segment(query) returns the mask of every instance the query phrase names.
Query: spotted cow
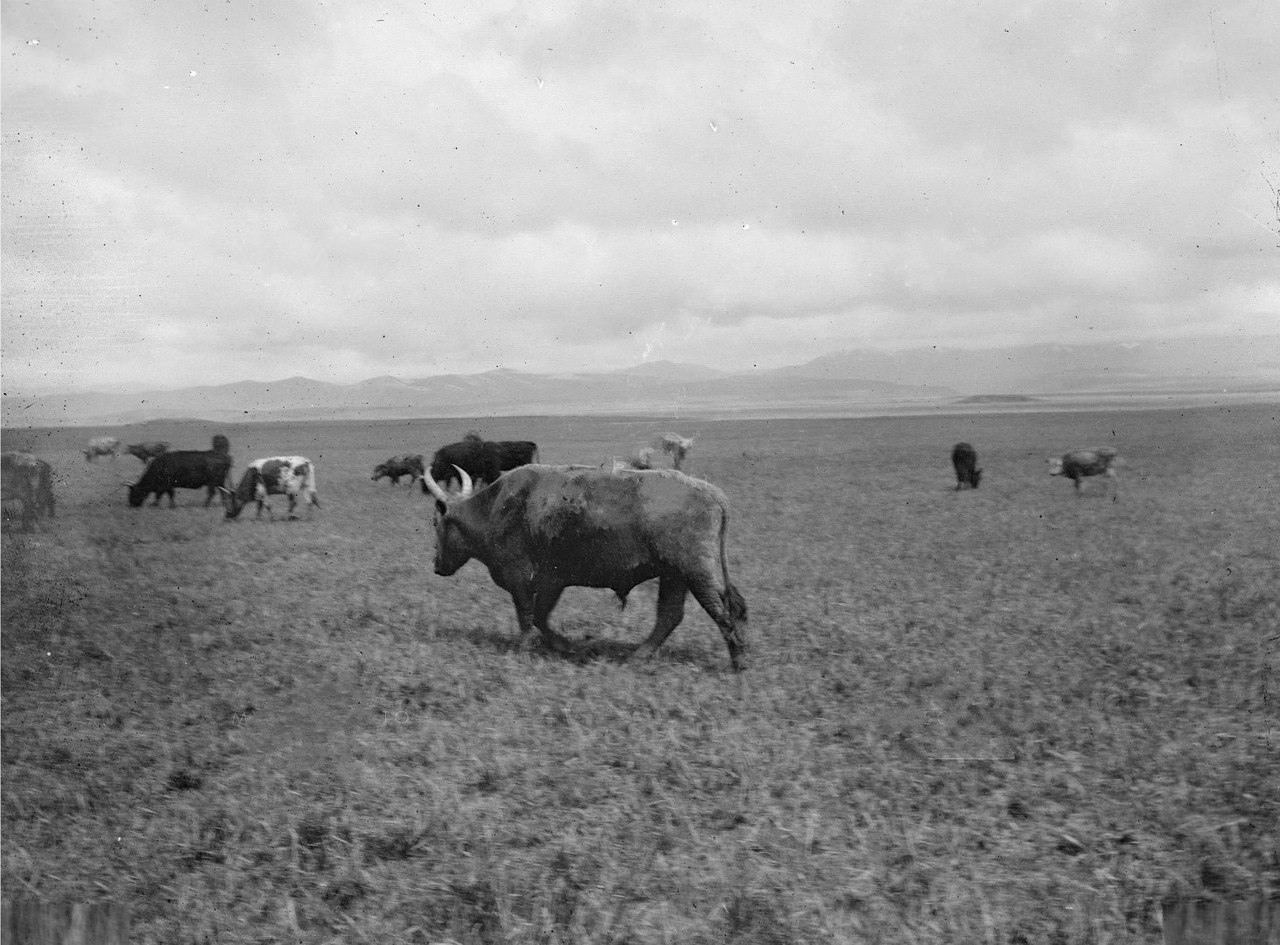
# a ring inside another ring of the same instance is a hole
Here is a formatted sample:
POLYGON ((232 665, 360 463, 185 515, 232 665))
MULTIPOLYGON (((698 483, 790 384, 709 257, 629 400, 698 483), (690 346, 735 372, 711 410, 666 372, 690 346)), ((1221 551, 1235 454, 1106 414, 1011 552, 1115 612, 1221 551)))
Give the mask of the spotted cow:
POLYGON ((253 501, 257 503, 256 518, 260 518, 264 506, 273 520, 275 516, 267 498, 272 495, 286 495, 289 503, 289 518, 295 518, 297 505, 320 507, 316 492, 316 479, 314 465, 308 458, 300 456, 282 456, 257 459, 250 463, 234 490, 222 489, 226 518, 236 519, 246 505, 253 501))

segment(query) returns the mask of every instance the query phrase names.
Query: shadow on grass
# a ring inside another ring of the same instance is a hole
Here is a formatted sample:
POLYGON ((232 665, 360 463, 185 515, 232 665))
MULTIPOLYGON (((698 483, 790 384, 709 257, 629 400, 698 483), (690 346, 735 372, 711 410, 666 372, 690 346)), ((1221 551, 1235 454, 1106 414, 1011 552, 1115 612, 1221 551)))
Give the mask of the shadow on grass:
MULTIPOLYGON (((626 662, 639 644, 630 642, 594 638, 587 636, 582 638, 570 638, 568 650, 558 650, 539 643, 527 651, 530 655, 549 660, 559 660, 580 665, 585 665, 601 660, 619 663, 626 662)), ((483 627, 452 625, 434 627, 437 638, 472 643, 503 653, 522 652, 515 635, 483 627)), ((664 646, 650 662, 660 661, 692 665, 705 663, 704 656, 696 651, 678 646, 664 646)))

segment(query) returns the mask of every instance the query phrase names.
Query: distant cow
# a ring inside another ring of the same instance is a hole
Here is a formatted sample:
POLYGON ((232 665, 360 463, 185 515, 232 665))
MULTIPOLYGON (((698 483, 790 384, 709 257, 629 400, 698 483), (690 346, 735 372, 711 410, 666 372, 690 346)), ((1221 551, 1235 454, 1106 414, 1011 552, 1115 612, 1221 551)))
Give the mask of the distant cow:
POLYGON ((230 451, 228 438, 225 435, 217 434, 212 437, 212 450, 228 456, 230 451))
POLYGON ((978 489, 983 471, 977 467, 977 454, 973 446, 966 442, 959 442, 952 448, 951 459, 957 480, 956 491, 967 485, 973 489, 978 489))
POLYGON ((0 490, 5 506, 6 518, 11 505, 17 513, 22 531, 30 531, 41 512, 47 513, 50 518, 55 517, 55 501, 52 489, 52 472, 49 464, 29 453, 21 452, 9 452, 0 457, 0 463, 3 469, 3 481, 0 485, 0 490))
POLYGON ((652 469, 652 459, 655 449, 650 447, 647 447, 640 450, 629 460, 625 464, 621 464, 622 468, 628 468, 640 470, 652 469))
POLYGON ((92 462, 96 457, 110 455, 114 458, 118 458, 121 451, 121 441, 114 437, 97 437, 89 440, 86 447, 83 451, 86 461, 92 462))
MULTIPOLYGON (((430 468, 430 476, 434 481, 447 483, 458 479, 455 468, 463 469, 475 480, 492 483, 503 473, 538 460, 537 444, 530 441, 484 441, 473 431, 462 441, 446 445, 435 452, 430 468)), ((427 493, 426 477, 422 477, 422 490, 427 493)))
POLYGON ((125 452, 138 458, 145 463, 168 450, 169 443, 164 441, 152 441, 128 445, 125 452))
POLYGON ((264 506, 273 520, 274 514, 267 500, 270 495, 286 495, 289 503, 288 513, 290 518, 296 517, 295 510, 299 502, 306 506, 320 506, 316 492, 316 480, 314 464, 308 458, 300 456, 283 456, 258 459, 250 463, 234 491, 222 489, 227 519, 236 519, 248 502, 257 501, 256 519, 260 517, 264 506))
POLYGON ((1082 449, 1069 451, 1060 458, 1053 458, 1049 460, 1051 476, 1063 476, 1073 480, 1077 493, 1081 490, 1082 480, 1087 477, 1104 475, 1115 481, 1117 475, 1113 464, 1118 460, 1117 451, 1109 446, 1093 449, 1082 449))
POLYGON ((373 482, 385 477, 391 480, 392 485, 398 485, 401 476, 410 476, 410 486, 416 480, 425 475, 425 468, 424 457, 420 453, 411 455, 394 456, 376 466, 372 478, 373 482))
POLYGON ((539 638, 554 651, 572 651, 572 644, 549 627, 548 618, 565 588, 572 586, 610 588, 622 601, 637 584, 658 577, 657 619, 652 633, 631 656, 651 656, 683 619, 685 597, 690 591, 719 627, 735 670, 745 669, 747 606, 729 577, 725 547, 729 515, 727 498, 717 487, 672 470, 639 471, 528 465, 507 474, 488 486, 474 492, 471 477, 459 468, 462 490, 453 495, 428 476, 423 483, 436 498, 434 571, 450 577, 473 557, 486 566, 495 582, 511 594, 516 610, 522 647, 539 638))
POLYGON ((665 433, 659 435, 655 440, 654 447, 672 455, 673 468, 678 470, 682 469, 688 453, 694 442, 693 438, 686 438, 674 433, 665 433))
POLYGON ((148 495, 155 495, 154 505, 158 506, 163 495, 168 495, 171 508, 175 506, 175 488, 194 489, 207 489, 206 509, 213 500, 219 488, 225 486, 230 472, 231 458, 225 454, 213 451, 182 451, 163 452, 152 460, 136 483, 128 484, 128 500, 131 507, 142 506, 148 495))

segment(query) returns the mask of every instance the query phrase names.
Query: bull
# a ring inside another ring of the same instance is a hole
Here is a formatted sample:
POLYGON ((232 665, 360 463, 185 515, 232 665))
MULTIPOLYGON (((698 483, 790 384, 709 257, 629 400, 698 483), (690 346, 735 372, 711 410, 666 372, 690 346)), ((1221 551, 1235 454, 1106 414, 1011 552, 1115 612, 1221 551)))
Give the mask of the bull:
POLYGON ((458 469, 462 490, 451 494, 429 476, 423 484, 436 498, 434 571, 450 577, 473 558, 485 565, 496 584, 512 595, 523 648, 537 640, 556 652, 572 652, 573 645, 549 626, 549 617, 565 588, 573 586, 612 589, 623 603, 634 586, 656 577, 659 581, 656 621, 652 634, 631 653, 632 659, 652 656, 682 620, 687 593, 691 593, 719 627, 735 671, 746 668, 747 604, 729 577, 725 548, 729 516, 728 498, 713 485, 672 470, 649 471, 527 465, 476 491, 466 470, 458 469))
POLYGON ((121 441, 114 437, 97 437, 89 440, 86 447, 83 451, 86 461, 91 462, 97 457, 109 455, 115 458, 119 457, 121 450, 121 441))
POLYGON ((256 519, 260 519, 264 506, 273 520, 275 515, 267 499, 272 495, 285 495, 288 500, 288 518, 295 518, 298 502, 308 507, 321 507, 316 492, 316 480, 314 463, 303 456, 282 456, 257 459, 250 464, 234 490, 221 489, 227 519, 236 519, 245 506, 253 500, 257 505, 256 519))
POLYGON ((167 451, 170 444, 164 441, 150 441, 142 443, 128 445, 125 452, 138 458, 145 464, 155 457, 167 451))
POLYGON ((1118 460, 1117 450, 1110 447, 1102 447, 1095 449, 1081 449, 1069 451, 1060 458, 1053 458, 1049 460, 1051 476, 1062 476, 1072 479, 1077 492, 1081 491, 1083 479, 1094 476, 1103 475, 1116 482, 1116 472, 1114 465, 1118 460))
MULTIPOLYGON (((447 483, 457 479, 455 468, 464 470, 476 481, 492 483, 503 473, 538 460, 537 444, 530 441, 484 441, 473 431, 462 441, 446 445, 434 454, 429 470, 432 481, 447 483)), ((429 491, 425 475, 421 480, 424 493, 429 491)))
POLYGON ((0 464, 3 470, 3 480, 0 484, 0 494, 7 506, 11 504, 17 507, 21 531, 31 531, 38 516, 44 511, 51 518, 55 517, 55 500, 52 488, 52 472, 50 464, 29 453, 21 452, 9 452, 0 457, 0 464))
POLYGON ((175 488, 206 489, 208 493, 204 505, 207 508, 227 481, 231 467, 231 458, 221 452, 180 450, 164 452, 154 458, 135 484, 124 483, 128 486, 128 499, 130 507, 140 507, 151 493, 155 495, 155 507, 160 504, 162 496, 168 495, 171 508, 175 506, 175 488))
POLYGON ((673 467, 677 470, 681 470, 688 454, 694 442, 693 438, 686 438, 674 433, 665 433, 659 435, 654 442, 655 449, 660 449, 665 453, 671 455, 673 467))
POLYGON ((951 460, 957 480, 956 491, 967 485, 973 489, 978 489, 982 474, 982 469, 977 468, 977 454, 973 446, 966 442, 960 442, 954 446, 951 455, 951 460))
POLYGON ((423 455, 419 454, 394 456, 376 466, 372 478, 375 482, 384 477, 391 479, 391 485, 398 485, 401 476, 410 476, 410 487, 418 479, 425 475, 425 465, 423 455))

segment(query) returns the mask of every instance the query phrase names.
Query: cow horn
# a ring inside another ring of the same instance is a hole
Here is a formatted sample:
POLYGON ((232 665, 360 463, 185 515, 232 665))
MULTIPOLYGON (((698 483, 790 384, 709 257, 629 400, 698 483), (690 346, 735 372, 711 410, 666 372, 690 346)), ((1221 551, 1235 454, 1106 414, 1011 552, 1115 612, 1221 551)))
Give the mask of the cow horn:
POLYGON ((461 489, 459 495, 464 498, 472 494, 474 486, 471 477, 465 470, 455 464, 454 467, 458 472, 461 480, 461 489))
POLYGON ((434 478, 430 475, 422 476, 422 483, 438 501, 448 503, 451 498, 434 478))

